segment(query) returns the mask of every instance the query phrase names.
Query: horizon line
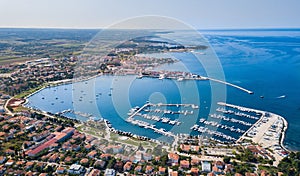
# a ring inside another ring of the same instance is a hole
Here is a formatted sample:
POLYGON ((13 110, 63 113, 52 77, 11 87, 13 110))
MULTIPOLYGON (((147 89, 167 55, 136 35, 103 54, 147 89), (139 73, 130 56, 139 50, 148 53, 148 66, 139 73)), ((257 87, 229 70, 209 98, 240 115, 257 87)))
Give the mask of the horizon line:
MULTIPOLYGON (((56 29, 75 30, 97 30, 108 29, 104 27, 40 27, 34 26, 30 27, 24 26, 0 26, 0 29, 56 29)), ((295 30, 299 29, 300 31, 300 27, 244 27, 228 28, 224 27, 216 28, 218 27, 213 27, 211 28, 195 28, 195 30, 205 31, 212 30, 229 30, 227 31, 234 30, 269 30, 290 29, 295 30)), ((117 30, 187 30, 185 29, 154 29, 140 28, 142 29, 134 28, 112 28, 110 29, 117 30)))

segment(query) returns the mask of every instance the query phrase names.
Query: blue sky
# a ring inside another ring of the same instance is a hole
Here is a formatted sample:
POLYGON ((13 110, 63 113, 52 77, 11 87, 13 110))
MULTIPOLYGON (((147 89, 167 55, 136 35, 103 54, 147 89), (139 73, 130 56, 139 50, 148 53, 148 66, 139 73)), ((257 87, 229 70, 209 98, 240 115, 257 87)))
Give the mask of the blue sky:
POLYGON ((213 29, 236 28, 286 28, 291 27, 296 28, 300 28, 300 0, 204 0, 148 0, 150 1, 142 0, 0 0, 0 27, 46 27, 69 28, 101 28, 109 26, 125 19, 146 15, 152 15, 170 17, 181 21, 188 24, 197 29, 213 29))

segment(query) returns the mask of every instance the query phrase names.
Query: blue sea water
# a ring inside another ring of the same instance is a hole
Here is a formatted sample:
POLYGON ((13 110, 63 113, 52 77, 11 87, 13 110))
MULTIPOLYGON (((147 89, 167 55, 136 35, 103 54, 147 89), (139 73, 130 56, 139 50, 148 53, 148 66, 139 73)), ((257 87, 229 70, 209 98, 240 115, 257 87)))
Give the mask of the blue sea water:
MULTIPOLYGON (((291 30, 286 29, 284 30, 248 30, 214 31, 201 31, 215 52, 214 56, 210 53, 205 53, 200 56, 203 60, 203 67, 197 63, 198 61, 192 53, 168 53, 182 62, 174 64, 161 66, 159 69, 166 69, 171 70, 182 69, 181 64, 189 71, 202 75, 213 75, 221 70, 213 70, 214 66, 209 64, 209 58, 217 56, 224 72, 224 79, 229 82, 233 83, 248 89, 254 92, 253 96, 235 88, 227 86, 225 100, 229 103, 272 112, 280 115, 287 119, 289 126, 286 134, 285 145, 292 150, 300 150, 300 96, 299 92, 300 88, 300 30, 295 29, 291 30)), ((183 127, 169 127, 172 131, 180 133, 190 133, 189 126, 197 122, 202 117, 206 117, 215 110, 217 101, 223 101, 224 97, 217 96, 216 100, 212 95, 214 93, 212 88, 216 85, 223 87, 219 84, 207 81, 187 81, 179 82, 172 80, 160 80, 148 78, 139 79, 135 79, 135 76, 125 76, 121 77, 109 76, 102 76, 88 81, 66 85, 62 85, 55 87, 47 88, 30 97, 28 106, 55 113, 68 109, 73 109, 77 111, 90 113, 94 116, 109 119, 115 128, 154 138, 163 138, 163 140, 169 140, 149 130, 132 125, 124 121, 130 108, 136 106, 142 106, 148 99, 152 102, 185 103, 192 103, 200 105, 199 110, 195 111, 194 117, 181 117, 184 123, 183 127)), ((85 120, 85 118, 71 113, 66 115, 78 118, 85 120)))

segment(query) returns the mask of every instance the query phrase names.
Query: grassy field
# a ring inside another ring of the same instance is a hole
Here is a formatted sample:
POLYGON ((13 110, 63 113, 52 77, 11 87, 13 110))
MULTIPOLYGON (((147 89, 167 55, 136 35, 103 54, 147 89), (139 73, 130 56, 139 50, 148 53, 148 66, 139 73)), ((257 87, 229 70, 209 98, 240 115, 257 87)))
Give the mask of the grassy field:
POLYGON ((41 85, 37 87, 29 90, 27 91, 22 92, 22 93, 15 96, 13 97, 18 98, 24 98, 29 95, 37 91, 47 85, 41 85))
POLYGON ((24 57, 8 56, 0 56, 0 65, 9 64, 18 62, 22 63, 20 62, 24 62, 35 59, 35 58, 24 57))

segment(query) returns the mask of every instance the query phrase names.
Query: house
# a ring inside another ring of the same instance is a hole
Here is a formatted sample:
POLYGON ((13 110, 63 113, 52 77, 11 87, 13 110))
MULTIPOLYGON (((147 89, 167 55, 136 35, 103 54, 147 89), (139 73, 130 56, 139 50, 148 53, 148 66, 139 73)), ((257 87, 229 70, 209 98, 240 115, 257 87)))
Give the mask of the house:
POLYGON ((94 147, 90 144, 88 144, 83 147, 87 150, 90 150, 94 147))
POLYGON ((10 159, 5 163, 5 166, 12 166, 14 164, 14 160, 10 159))
POLYGON ((267 176, 268 175, 266 170, 262 170, 260 174, 260 176, 267 176))
POLYGON ((50 157, 48 161, 51 162, 57 162, 59 159, 59 155, 60 154, 56 153, 54 154, 50 157))
POLYGON ((234 168, 233 165, 229 164, 226 164, 225 167, 224 172, 225 170, 225 173, 233 171, 234 168))
POLYGON ((87 175, 90 176, 100 176, 101 171, 97 169, 92 169, 92 171, 87 175))
POLYGON ((130 171, 132 166, 132 162, 128 162, 130 161, 126 162, 124 166, 123 167, 124 172, 129 171, 130 171))
POLYGON ((67 156, 64 160, 65 163, 71 163, 72 162, 72 158, 69 156, 67 156))
POLYGON ((178 176, 178 171, 172 171, 172 173, 171 171, 169 175, 172 176, 178 176))
POLYGON ((179 155, 178 155, 174 153, 169 153, 168 156, 169 162, 173 165, 178 165, 179 155))
POLYGON ((152 155, 149 153, 143 153, 142 156, 143 154, 143 159, 147 161, 152 160, 152 155))
POLYGON ((212 172, 216 175, 223 175, 223 174, 222 170, 217 167, 218 166, 213 166, 212 168, 212 172))
POLYGON ((76 164, 72 164, 69 169, 68 172, 68 173, 73 174, 80 174, 84 172, 84 167, 80 165, 76 164))
POLYGON ((17 161, 16 164, 17 167, 20 168, 24 165, 25 161, 17 161))
POLYGON ((189 167, 189 161, 185 160, 181 160, 180 163, 180 167, 183 168, 188 169, 189 167))
POLYGON ((71 147, 72 150, 75 151, 79 151, 81 149, 80 145, 73 144, 71 147))
POLYGON ((0 164, 2 164, 6 161, 6 157, 4 156, 0 156, 0 164))
POLYGON ((80 160, 80 164, 85 165, 83 166, 87 166, 89 162, 90 161, 86 158, 84 158, 80 160))
POLYGON ((123 162, 121 161, 117 161, 114 166, 114 169, 119 172, 122 172, 123 170, 123 162))
POLYGON ((133 161, 135 163, 139 162, 140 160, 141 162, 143 155, 142 157, 142 152, 141 151, 137 151, 134 156, 133 161))
POLYGON ((149 165, 147 165, 145 171, 146 174, 151 174, 153 171, 153 167, 149 165))
POLYGON ((15 151, 10 149, 6 149, 5 152, 6 154, 10 155, 15 154, 15 151))
POLYGON ((159 166, 158 173, 160 175, 164 175, 166 172, 166 168, 164 167, 159 166))
POLYGON ((32 162, 28 161, 25 166, 25 169, 29 170, 29 169, 33 168, 34 164, 34 162, 32 162))
POLYGON ((101 160, 97 160, 96 162, 95 160, 94 167, 97 168, 104 169, 106 164, 106 161, 101 160))
POLYGON ((2 175, 5 171, 6 169, 4 165, 0 165, 0 175, 2 175))
POLYGON ((111 154, 101 154, 100 158, 103 159, 107 160, 111 158, 111 154))
POLYGON ((65 170, 65 168, 63 167, 59 167, 56 169, 56 173, 59 174, 64 174, 65 170))
POLYGON ((202 171, 205 172, 211 172, 211 163, 207 161, 202 161, 202 171))
POLYGON ((115 176, 116 174, 115 170, 113 169, 106 169, 104 175, 105 176, 115 176))
POLYGON ((141 172, 142 168, 143 167, 139 165, 135 167, 134 171, 137 172, 141 172))
POLYGON ((206 175, 208 176, 214 176, 216 175, 212 172, 211 172, 206 175))
POLYGON ((182 144, 181 143, 180 148, 183 152, 189 152, 191 148, 191 146, 190 145, 182 144))
POLYGON ((194 166, 200 165, 199 164, 200 161, 197 159, 193 158, 191 161, 191 165, 194 166))
POLYGON ((221 161, 217 161, 216 160, 215 165, 218 169, 224 169, 224 163, 221 161))
POLYGON ((96 154, 97 156, 97 152, 98 151, 94 150, 90 152, 86 155, 90 158, 95 158, 96 154))
POLYGON ((195 167, 192 167, 191 170, 190 170, 192 175, 198 175, 199 171, 199 169, 195 167))
POLYGON ((117 154, 115 153, 121 153, 123 151, 123 147, 121 146, 113 146, 112 149, 113 149, 113 153, 117 154))

